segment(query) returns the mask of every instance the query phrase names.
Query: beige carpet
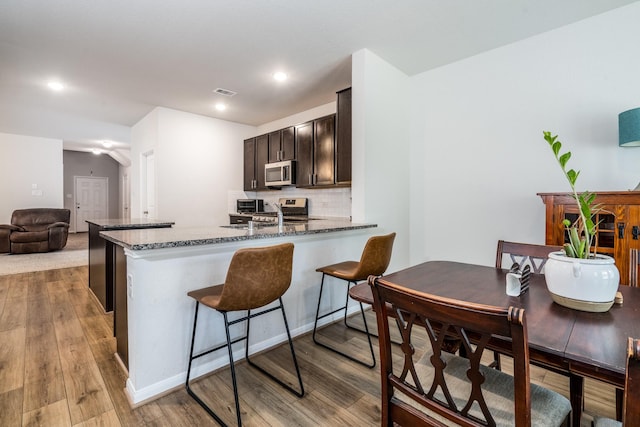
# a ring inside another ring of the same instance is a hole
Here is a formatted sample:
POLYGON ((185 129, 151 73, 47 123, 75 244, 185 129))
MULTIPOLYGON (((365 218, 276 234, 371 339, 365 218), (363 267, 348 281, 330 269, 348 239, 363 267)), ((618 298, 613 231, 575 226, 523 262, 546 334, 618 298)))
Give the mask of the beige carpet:
POLYGON ((44 270, 64 268, 88 265, 88 233, 70 233, 68 238, 67 245, 62 250, 48 253, 24 254, 0 254, 0 275, 5 275, 44 270))

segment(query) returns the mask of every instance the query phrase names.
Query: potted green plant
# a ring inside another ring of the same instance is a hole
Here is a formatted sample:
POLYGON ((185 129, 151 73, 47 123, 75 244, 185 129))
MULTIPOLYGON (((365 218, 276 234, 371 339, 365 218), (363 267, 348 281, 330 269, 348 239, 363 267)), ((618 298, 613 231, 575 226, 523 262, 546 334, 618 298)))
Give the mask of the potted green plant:
POLYGON ((575 185, 580 172, 573 169, 567 169, 567 164, 571 156, 571 151, 561 153, 562 143, 547 130, 543 134, 570 185, 572 195, 575 200, 579 214, 577 220, 573 223, 567 219, 563 219, 563 224, 568 235, 568 242, 564 244, 564 251, 550 253, 545 268, 545 281, 554 301, 561 305, 585 311, 600 312, 609 310, 613 303, 619 282, 619 274, 613 258, 591 251, 597 227, 593 217, 601 209, 600 205, 595 203, 597 194, 586 191, 578 193, 575 185))
POLYGON ((573 196, 577 203, 579 215, 576 221, 572 223, 566 217, 563 221, 563 224, 568 233, 569 242, 564 245, 565 252, 568 257, 588 259, 596 230, 596 225, 593 220, 593 215, 600 210, 600 205, 593 205, 597 194, 586 191, 579 194, 574 186, 580 173, 572 169, 567 170, 566 166, 571 156, 571 151, 561 154, 562 145, 557 136, 552 136, 551 132, 544 131, 543 134, 570 185, 573 196))

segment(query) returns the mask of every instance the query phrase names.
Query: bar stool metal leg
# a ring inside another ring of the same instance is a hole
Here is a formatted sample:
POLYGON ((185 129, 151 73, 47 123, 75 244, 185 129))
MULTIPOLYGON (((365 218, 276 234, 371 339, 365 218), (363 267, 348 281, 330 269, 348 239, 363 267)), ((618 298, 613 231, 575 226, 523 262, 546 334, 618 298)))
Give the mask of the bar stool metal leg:
MULTIPOLYGON (((192 336, 189 359, 186 382, 185 384, 187 392, 200 406, 222 426, 226 426, 226 423, 214 412, 200 398, 190 387, 190 374, 193 360, 199 357, 221 348, 220 346, 215 349, 199 354, 195 356, 193 354, 196 332, 197 321, 200 302, 196 302, 193 331, 192 336)), ((231 366, 233 367, 233 363, 231 366)))
POLYGON ((320 294, 318 298, 318 302, 312 337, 314 342, 318 345, 329 350, 341 355, 346 358, 369 368, 375 367, 376 361, 372 343, 362 303, 360 303, 360 309, 365 329, 364 331, 348 325, 346 319, 349 296, 348 291, 352 282, 347 281, 347 295, 345 305, 322 315, 319 314, 324 285, 325 273, 323 273, 320 289, 320 294), (367 337, 371 356, 371 362, 364 361, 344 352, 319 341, 316 336, 318 320, 332 315, 342 310, 345 310, 345 315, 344 322, 347 327, 354 330, 365 333, 367 337))
POLYGON ((241 341, 245 341, 245 356, 249 364, 298 397, 303 397, 305 392, 286 317, 281 298, 279 298, 279 305, 262 311, 253 315, 249 309, 246 316, 230 321, 229 321, 227 312, 221 311, 223 315, 224 319, 226 339, 226 343, 194 355, 193 354, 199 305, 197 301, 194 318, 194 325, 187 373, 186 388, 189 395, 211 416, 222 426, 228 426, 190 387, 190 374, 193 360, 205 355, 226 347, 228 351, 233 389, 237 423, 239 427, 242 425, 238 391, 237 380, 233 355, 232 345, 241 341), (251 360, 248 353, 249 345, 250 319, 276 310, 281 310, 288 339, 289 346, 293 361, 299 385, 299 391, 284 382, 251 360), (230 334, 230 326, 244 321, 248 322, 245 335, 232 341, 230 334))
POLYGON ((299 391, 284 382, 251 360, 249 354, 249 340, 250 320, 253 316, 248 311, 247 318, 247 325, 245 351, 245 357, 248 364, 252 366, 295 395, 299 397, 303 397, 305 392, 298 364, 293 345, 283 304, 281 298, 279 298, 279 305, 270 309, 264 311, 258 314, 258 316, 267 312, 279 309, 281 310, 288 339, 289 347, 298 380, 299 387, 299 391))

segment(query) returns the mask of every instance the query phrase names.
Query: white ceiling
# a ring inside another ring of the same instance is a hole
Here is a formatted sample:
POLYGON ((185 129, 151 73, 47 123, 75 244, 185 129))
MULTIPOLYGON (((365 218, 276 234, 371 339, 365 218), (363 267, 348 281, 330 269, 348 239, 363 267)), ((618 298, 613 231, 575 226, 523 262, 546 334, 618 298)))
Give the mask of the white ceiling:
POLYGON ((66 149, 110 139, 117 142, 116 148, 129 142, 129 128, 157 105, 251 125, 263 124, 335 100, 335 92, 351 85, 350 54, 365 47, 407 74, 412 75, 628 4, 634 0, 225 0, 4 0, 0 1, 0 132, 64 139, 66 149), (47 91, 46 82, 57 77, 68 86, 62 94, 47 91), (278 68, 290 74, 288 82, 279 85, 270 76, 278 68), (239 93, 228 99, 211 92, 219 87, 239 93), (212 106, 222 99, 230 108, 218 113, 212 106))

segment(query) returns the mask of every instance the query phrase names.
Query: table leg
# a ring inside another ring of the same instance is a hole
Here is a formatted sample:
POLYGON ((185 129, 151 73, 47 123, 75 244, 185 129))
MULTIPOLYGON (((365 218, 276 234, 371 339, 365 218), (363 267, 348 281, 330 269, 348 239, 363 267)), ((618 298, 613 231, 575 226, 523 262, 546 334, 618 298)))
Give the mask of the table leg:
POLYGON ((572 427, 580 427, 581 423, 581 418, 583 406, 583 389, 584 381, 583 377, 575 375, 570 375, 570 401, 572 409, 572 427))

